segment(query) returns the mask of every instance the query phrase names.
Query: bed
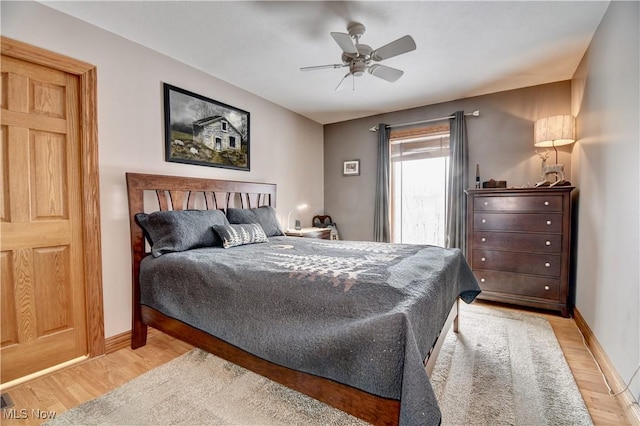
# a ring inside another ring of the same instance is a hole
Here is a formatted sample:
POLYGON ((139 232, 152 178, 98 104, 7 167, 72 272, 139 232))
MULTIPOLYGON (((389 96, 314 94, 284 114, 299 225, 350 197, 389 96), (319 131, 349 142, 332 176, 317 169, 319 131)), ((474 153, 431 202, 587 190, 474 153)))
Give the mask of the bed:
POLYGON ((428 246, 321 240, 282 236, 275 218, 276 190, 275 184, 127 173, 132 259, 132 349, 145 345, 148 325, 373 424, 440 424, 440 412, 428 378, 449 326, 457 330, 458 300, 471 303, 480 290, 460 251, 428 246), (212 231, 207 240, 176 247, 173 239, 165 252, 151 219, 170 215, 172 221, 181 216, 179 246, 194 228, 205 226, 212 231))

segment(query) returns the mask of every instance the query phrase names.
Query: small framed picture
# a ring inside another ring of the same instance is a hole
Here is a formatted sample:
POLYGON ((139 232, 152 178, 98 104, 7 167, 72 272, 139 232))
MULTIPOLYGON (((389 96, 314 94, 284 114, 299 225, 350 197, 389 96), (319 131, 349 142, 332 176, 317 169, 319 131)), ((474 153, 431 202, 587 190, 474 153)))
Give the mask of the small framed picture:
POLYGON ((356 176, 360 175, 360 160, 347 160, 349 161, 344 161, 343 166, 343 176, 356 176))

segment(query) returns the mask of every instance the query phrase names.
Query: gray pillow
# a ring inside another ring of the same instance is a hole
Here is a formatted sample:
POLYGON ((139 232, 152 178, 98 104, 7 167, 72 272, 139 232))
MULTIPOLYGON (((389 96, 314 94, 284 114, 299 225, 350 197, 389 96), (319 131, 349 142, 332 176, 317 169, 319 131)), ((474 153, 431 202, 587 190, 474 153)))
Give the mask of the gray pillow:
POLYGON ((261 225, 267 237, 284 235, 276 216, 276 210, 270 206, 263 206, 253 209, 241 209, 231 208, 227 209, 227 218, 231 224, 238 224, 257 223, 261 225))
POLYGON ((262 227, 258 223, 253 224, 241 224, 219 225, 214 225, 213 228, 222 240, 222 244, 225 249, 228 248, 248 244, 269 242, 262 227))
POLYGON ((160 211, 149 214, 139 213, 135 215, 136 221, 142 228, 151 245, 151 252, 154 257, 158 257, 163 254, 173 252, 178 252, 200 247, 221 246, 222 242, 218 235, 212 229, 212 225, 226 225, 230 224, 221 210, 180 210, 178 211, 160 211))

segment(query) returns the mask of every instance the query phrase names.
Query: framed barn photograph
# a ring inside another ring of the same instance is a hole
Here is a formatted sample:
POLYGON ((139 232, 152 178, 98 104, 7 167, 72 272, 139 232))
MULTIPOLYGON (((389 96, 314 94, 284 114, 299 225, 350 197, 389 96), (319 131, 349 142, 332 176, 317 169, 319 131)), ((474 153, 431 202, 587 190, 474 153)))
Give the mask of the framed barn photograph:
POLYGON ((234 107, 179 88, 168 84, 164 83, 165 157, 166 161, 206 166, 217 167, 250 171, 250 113, 234 107))
POLYGON ((348 161, 344 161, 343 164, 343 176, 358 176, 360 173, 360 160, 350 160, 348 161))

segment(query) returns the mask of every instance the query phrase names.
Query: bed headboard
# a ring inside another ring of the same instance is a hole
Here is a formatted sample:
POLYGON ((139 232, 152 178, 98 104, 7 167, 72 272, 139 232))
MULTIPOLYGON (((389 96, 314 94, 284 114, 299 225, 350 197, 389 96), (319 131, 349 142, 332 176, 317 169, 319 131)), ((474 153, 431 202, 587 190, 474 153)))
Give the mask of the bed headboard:
POLYGON ((242 208, 254 208, 266 205, 275 207, 276 201, 276 184, 260 183, 161 175, 130 173, 126 173, 132 252, 134 256, 139 255, 141 260, 144 254, 144 236, 142 231, 135 221, 135 214, 142 212, 151 212, 161 210, 179 210, 199 208, 211 210, 216 209, 225 209, 229 207, 242 208), (145 190, 154 193, 158 204, 152 205, 145 201, 145 190))
POLYGON ((254 208, 266 205, 276 207, 276 184, 235 181, 213 179, 132 173, 126 173, 132 257, 134 321, 139 321, 139 309, 136 313, 139 302, 139 271, 140 263, 145 255, 145 238, 142 230, 135 221, 135 214, 143 212, 149 213, 155 211, 192 209, 197 208, 210 210, 215 209, 225 209, 229 207, 240 208, 254 208), (145 197, 145 192, 155 193, 156 204, 148 202, 151 197, 145 197))

